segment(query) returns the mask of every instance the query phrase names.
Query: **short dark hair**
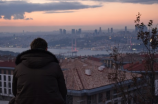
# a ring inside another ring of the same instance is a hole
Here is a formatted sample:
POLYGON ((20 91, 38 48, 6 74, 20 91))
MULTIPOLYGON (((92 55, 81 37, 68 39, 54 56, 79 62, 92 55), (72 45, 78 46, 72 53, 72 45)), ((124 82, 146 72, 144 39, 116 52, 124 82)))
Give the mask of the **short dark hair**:
POLYGON ((44 39, 40 38, 37 38, 33 40, 30 45, 31 49, 42 49, 46 50, 48 45, 46 41, 44 39))

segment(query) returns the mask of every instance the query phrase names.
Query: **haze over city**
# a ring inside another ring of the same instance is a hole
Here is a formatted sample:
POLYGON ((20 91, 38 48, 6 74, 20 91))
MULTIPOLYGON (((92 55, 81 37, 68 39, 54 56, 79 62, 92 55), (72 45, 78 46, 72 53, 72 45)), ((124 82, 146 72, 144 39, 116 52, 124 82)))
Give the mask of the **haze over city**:
POLYGON ((124 26, 127 26, 129 30, 130 29, 134 29, 134 20, 138 12, 142 13, 141 21, 142 21, 147 24, 149 20, 153 20, 154 21, 154 25, 158 25, 158 15, 157 11, 158 7, 158 1, 156 0, 0 0, 0 31, 3 32, 22 32, 23 30, 32 32, 41 31, 50 31, 59 30, 59 28, 64 28, 71 31, 72 28, 82 28, 82 30, 94 30, 95 28, 102 27, 102 30, 107 30, 109 26, 115 29, 124 29, 124 26))

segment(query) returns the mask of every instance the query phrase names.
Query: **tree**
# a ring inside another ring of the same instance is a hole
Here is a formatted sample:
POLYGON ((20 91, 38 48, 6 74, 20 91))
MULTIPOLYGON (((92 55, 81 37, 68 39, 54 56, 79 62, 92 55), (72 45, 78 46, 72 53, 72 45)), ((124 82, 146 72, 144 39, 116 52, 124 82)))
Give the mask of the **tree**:
MULTIPOLYGON (((153 28, 153 21, 151 20, 149 21, 148 26, 149 30, 146 29, 146 25, 144 23, 140 23, 140 19, 141 15, 139 12, 137 16, 136 14, 135 26, 137 29, 137 36, 138 40, 142 41, 142 43, 146 48, 145 53, 143 56, 144 58, 142 62, 144 66, 144 70, 140 70, 141 75, 135 74, 136 73, 131 73, 132 78, 130 79, 132 80, 127 80, 127 78, 124 73, 126 73, 126 71, 123 73, 118 70, 121 65, 122 67, 123 63, 123 57, 121 53, 119 53, 119 49, 116 47, 113 48, 113 52, 110 54, 113 59, 115 63, 115 67, 113 68, 117 69, 112 73, 108 73, 111 74, 113 74, 113 81, 115 81, 115 84, 114 89, 116 89, 118 94, 122 99, 123 104, 129 104, 131 99, 133 100, 134 104, 153 104, 157 103, 155 93, 155 72, 157 69, 156 57, 156 53, 158 45, 158 32, 157 27, 153 28)), ((131 67, 135 64, 132 60, 131 62, 131 67)))

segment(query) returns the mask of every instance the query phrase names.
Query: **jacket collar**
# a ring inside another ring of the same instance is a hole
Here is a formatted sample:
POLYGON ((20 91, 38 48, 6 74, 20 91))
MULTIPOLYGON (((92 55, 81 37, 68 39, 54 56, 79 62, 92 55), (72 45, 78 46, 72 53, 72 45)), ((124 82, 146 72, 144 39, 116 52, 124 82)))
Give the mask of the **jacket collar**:
POLYGON ((16 57, 15 64, 17 65, 22 62, 21 57, 24 55, 33 53, 31 54, 35 53, 38 53, 47 54, 54 58, 54 62, 59 63, 59 62, 55 55, 48 51, 41 49, 29 49, 31 50, 27 50, 21 53, 16 57))

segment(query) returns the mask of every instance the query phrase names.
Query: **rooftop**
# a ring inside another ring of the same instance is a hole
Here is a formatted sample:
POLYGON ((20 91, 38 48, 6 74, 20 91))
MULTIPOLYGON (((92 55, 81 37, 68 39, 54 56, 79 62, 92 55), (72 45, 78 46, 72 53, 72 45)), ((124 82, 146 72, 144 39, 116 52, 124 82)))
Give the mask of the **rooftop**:
MULTIPOLYGON (((92 89, 108 85, 115 83, 109 77, 109 75, 115 73, 116 70, 114 69, 105 68, 101 71, 97 69, 103 64, 100 62, 88 59, 76 58, 78 59, 65 59, 61 61, 61 68, 64 69, 68 69, 64 71, 63 71, 66 83, 67 88, 71 90, 79 90, 92 89), (92 72, 91 73, 90 75, 85 74, 85 70, 88 69, 92 72)), ((120 74, 117 76, 120 77, 124 74, 125 76, 125 80, 130 80, 132 77, 130 72, 126 72, 124 71, 118 70, 120 74)))
POLYGON ((121 62, 126 62, 130 63, 139 61, 144 59, 145 58, 141 55, 134 53, 132 54, 124 54, 120 56, 122 57, 118 57, 118 61, 121 62))
MULTIPOLYGON (((70 90, 87 90, 101 87, 115 83, 115 82, 110 79, 112 78, 109 78, 109 75, 113 74, 117 70, 108 68, 105 67, 100 70, 99 71, 99 67, 103 65, 99 58, 87 57, 78 57, 76 58, 68 59, 64 59, 60 60, 60 64, 62 69, 64 69, 64 71, 63 71, 66 83, 67 88, 70 90), (85 74, 87 70, 89 71, 90 75, 85 74)), ((4 67, 8 68, 13 67, 15 67, 14 61, 2 61, 4 62, 0 62, 0 67, 4 68, 4 67)), ((123 75, 125 75, 125 80, 128 80, 132 78, 131 73, 132 72, 127 72, 119 70, 120 74, 120 75, 117 76, 120 77, 123 75)))
MULTIPOLYGON (((151 71, 147 68, 146 64, 147 65, 145 61, 140 61, 142 62, 138 62, 127 64, 123 66, 124 68, 125 69, 129 71, 148 71, 146 70, 151 71)), ((155 63, 154 66, 153 66, 155 71, 158 71, 158 63, 155 63)))
POLYGON ((0 61, 0 67, 15 67, 15 60, 9 60, 7 61, 0 61))

